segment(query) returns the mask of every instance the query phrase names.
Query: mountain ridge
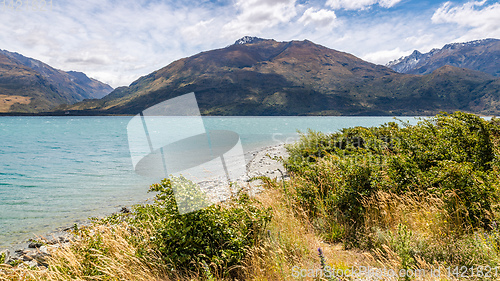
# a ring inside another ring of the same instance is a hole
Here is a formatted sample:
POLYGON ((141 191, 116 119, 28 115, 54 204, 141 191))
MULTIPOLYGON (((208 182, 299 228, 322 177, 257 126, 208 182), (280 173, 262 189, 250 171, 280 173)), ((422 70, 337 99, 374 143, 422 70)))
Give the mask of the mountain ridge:
POLYGON ((389 62, 386 66, 400 73, 413 74, 428 74, 440 67, 445 65, 449 65, 481 71, 500 78, 500 71, 498 59, 500 56, 500 39, 488 38, 461 43, 452 43, 444 45, 441 49, 433 49, 427 53, 422 53, 416 50, 408 56, 389 62))
POLYGON ((49 110, 61 104, 73 103, 88 99, 102 98, 114 89, 110 86, 94 79, 81 72, 71 71, 66 72, 61 70, 56 69, 38 60, 24 56, 18 53, 0 50, 0 112, 18 112, 33 113, 49 110), (16 102, 21 100, 24 101, 22 103, 16 102))
POLYGON ((350 54, 327 48, 307 40, 282 42, 254 37, 244 37, 228 47, 202 52, 190 57, 180 59, 158 70, 139 78, 127 87, 120 87, 101 100, 87 101, 59 108, 59 111, 67 111, 71 114, 135 114, 162 101, 190 92, 195 92, 202 115, 432 115, 441 111, 475 111, 482 114, 497 114, 499 107, 488 107, 488 100, 491 104, 499 98, 500 85, 497 78, 484 73, 451 66, 444 66, 427 75, 401 74, 387 67, 366 62, 350 54))

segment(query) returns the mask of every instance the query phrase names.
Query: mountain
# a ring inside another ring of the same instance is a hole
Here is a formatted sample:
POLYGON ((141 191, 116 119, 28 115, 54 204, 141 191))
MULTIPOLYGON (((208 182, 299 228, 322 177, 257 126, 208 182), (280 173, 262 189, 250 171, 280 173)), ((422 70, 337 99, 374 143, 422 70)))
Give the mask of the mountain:
POLYGON ((410 55, 388 63, 386 66, 400 73, 419 74, 428 74, 443 66, 448 65, 480 71, 499 77, 500 77, 500 62, 498 58, 500 57, 500 40, 496 39, 485 39, 462 43, 446 44, 442 49, 434 49, 427 53, 423 54, 416 50, 410 55))
POLYGON ((110 86, 91 78, 87 77, 84 73, 72 71, 67 72, 56 69, 38 60, 26 57, 21 54, 0 50, 0 112, 37 112, 49 110, 60 104, 70 104, 81 101, 85 99, 91 99, 102 98, 113 90, 110 86))
POLYGON ((364 61, 350 54, 330 49, 307 40, 286 42, 250 37, 244 37, 228 47, 209 51, 176 61, 161 69, 140 78, 127 87, 120 87, 102 99, 83 102, 59 108, 60 112, 68 111, 72 114, 136 114, 149 107, 168 99, 191 92, 196 94, 201 113, 205 115, 428 115, 443 111, 464 110, 487 114, 499 112, 497 108, 488 106, 491 102, 499 100, 500 86, 497 78, 482 72, 449 66, 444 66, 427 75, 414 75, 397 73, 389 68, 364 61))

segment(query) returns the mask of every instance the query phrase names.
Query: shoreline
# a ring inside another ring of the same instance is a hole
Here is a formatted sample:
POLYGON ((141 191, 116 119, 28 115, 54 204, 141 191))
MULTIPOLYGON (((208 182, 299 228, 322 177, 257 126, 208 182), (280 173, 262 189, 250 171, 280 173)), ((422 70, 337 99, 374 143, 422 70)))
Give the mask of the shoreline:
MULTIPOLYGON (((48 248, 54 248, 63 247, 69 245, 72 237, 70 230, 77 226, 85 226, 91 224, 89 217, 75 222, 70 226, 63 226, 55 227, 53 231, 41 234, 34 234, 33 237, 26 240, 12 243, 11 245, 0 249, 0 255, 5 252, 6 258, 5 263, 15 261, 19 261, 31 267, 36 266, 44 266, 43 260, 48 254, 48 248)), ((247 190, 253 195, 258 193, 263 189, 259 188, 262 182, 259 180, 248 181, 252 178, 262 176, 266 176, 270 178, 277 178, 279 181, 282 177, 286 177, 286 172, 282 164, 272 159, 275 157, 286 157, 287 155, 284 142, 280 144, 268 146, 246 152, 245 158, 251 158, 246 165, 246 173, 235 182, 242 188, 247 190)), ((100 217, 105 217, 113 214, 130 212, 130 206, 126 206, 110 214, 99 216, 100 217)), ((149 199, 144 202, 137 204, 145 204, 149 199)))

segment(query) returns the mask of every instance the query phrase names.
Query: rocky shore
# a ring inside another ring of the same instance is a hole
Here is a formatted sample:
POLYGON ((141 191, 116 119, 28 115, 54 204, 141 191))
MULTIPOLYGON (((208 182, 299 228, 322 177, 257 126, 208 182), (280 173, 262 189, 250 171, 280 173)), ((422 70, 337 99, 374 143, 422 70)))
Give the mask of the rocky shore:
MULTIPOLYGON (((0 264, 8 264, 23 267, 46 267, 46 258, 50 255, 50 251, 57 248, 69 246, 73 238, 71 232, 71 230, 82 225, 88 224, 91 222, 86 222, 79 225, 75 224, 74 226, 60 228, 44 236, 37 237, 20 243, 6 250, 0 251, 0 264)), ((270 146, 246 153, 245 159, 250 159, 246 165, 247 173, 236 181, 237 185, 241 188, 247 189, 250 194, 255 194, 261 192, 261 181, 253 179, 263 176, 280 180, 287 177, 285 169, 282 165, 276 158, 283 157, 287 157, 287 152, 283 144, 270 146)), ((118 211, 124 213, 130 212, 128 208, 123 208, 118 211)), ((218 194, 219 197, 224 195, 218 194)))

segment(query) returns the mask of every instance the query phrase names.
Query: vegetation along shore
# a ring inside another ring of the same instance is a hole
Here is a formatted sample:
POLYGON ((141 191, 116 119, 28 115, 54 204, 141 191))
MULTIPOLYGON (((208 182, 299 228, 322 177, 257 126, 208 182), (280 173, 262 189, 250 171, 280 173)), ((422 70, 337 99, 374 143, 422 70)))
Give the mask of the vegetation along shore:
POLYGON ((235 183, 241 188, 231 200, 191 213, 179 216, 168 179, 151 186, 150 191, 155 193, 154 201, 132 207, 130 211, 94 220, 90 225, 72 228, 68 241, 43 241, 33 246, 38 255, 34 262, 6 259, 5 255, 0 256, 0 280, 461 280, 497 280, 500 261, 499 199, 500 195, 500 121, 494 117, 489 121, 472 114, 457 112, 423 119, 415 127, 399 121, 372 128, 354 127, 330 135, 311 131, 303 134, 298 142, 286 146, 286 151, 274 147, 256 154, 255 163, 274 172, 251 174, 252 188, 247 180, 235 183), (251 192, 257 184, 260 192, 251 192))

